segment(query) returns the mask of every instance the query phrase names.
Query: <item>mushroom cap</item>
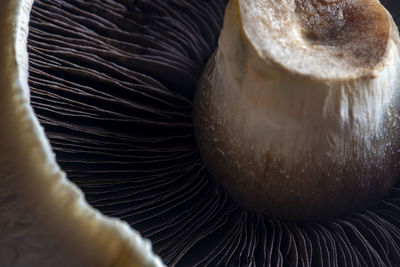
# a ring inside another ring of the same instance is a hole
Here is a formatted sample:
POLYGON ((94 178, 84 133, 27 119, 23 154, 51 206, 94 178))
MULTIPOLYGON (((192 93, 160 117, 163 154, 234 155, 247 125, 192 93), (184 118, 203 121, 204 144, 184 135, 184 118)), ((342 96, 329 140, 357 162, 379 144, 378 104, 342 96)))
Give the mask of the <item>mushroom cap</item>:
POLYGON ((0 247, 0 266, 7 266, 163 266, 160 259, 152 253, 150 241, 144 239, 125 222, 115 218, 109 218, 91 207, 85 200, 82 191, 67 179, 64 172, 60 169, 42 127, 34 113, 29 101, 30 95, 28 84, 28 64, 27 41, 29 16, 33 0, 8 0, 0 2, 0 65, 1 73, 0 108, 2 113, 0 124, 3 129, 0 134, 1 143, 0 158, 1 165, 0 180, 0 228, 1 232, 0 247))

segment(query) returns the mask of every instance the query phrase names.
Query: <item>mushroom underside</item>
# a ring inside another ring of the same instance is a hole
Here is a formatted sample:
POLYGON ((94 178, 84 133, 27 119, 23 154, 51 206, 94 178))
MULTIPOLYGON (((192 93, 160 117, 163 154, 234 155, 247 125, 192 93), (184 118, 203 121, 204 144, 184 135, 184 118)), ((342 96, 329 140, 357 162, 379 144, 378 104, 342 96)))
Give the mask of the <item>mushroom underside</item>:
MULTIPOLYGON (((394 266, 400 262, 400 184, 395 185, 388 196, 374 209, 323 222, 286 222, 261 216, 239 208, 214 181, 203 166, 197 151, 193 135, 191 112, 192 106, 191 99, 204 67, 216 46, 227 1, 141 0, 97 1, 67 0, 35 0, 31 14, 29 42, 31 103, 50 141, 58 162, 69 178, 82 189, 89 203, 104 214, 123 219, 153 243, 153 249, 167 265, 188 266, 201 265, 264 266, 270 264, 274 266, 394 266)), ((396 19, 399 10, 392 1, 385 3, 396 19)))

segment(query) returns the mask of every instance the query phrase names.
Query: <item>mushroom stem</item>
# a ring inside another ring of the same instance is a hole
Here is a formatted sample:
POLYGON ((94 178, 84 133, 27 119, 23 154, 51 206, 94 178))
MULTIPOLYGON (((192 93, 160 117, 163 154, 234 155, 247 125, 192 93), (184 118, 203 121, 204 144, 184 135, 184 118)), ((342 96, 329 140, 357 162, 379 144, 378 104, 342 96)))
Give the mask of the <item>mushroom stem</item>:
POLYGON ((198 147, 204 163, 213 176, 241 206, 274 217, 299 220, 318 219, 343 215, 360 209, 372 207, 387 193, 398 177, 399 123, 399 82, 400 72, 399 37, 396 25, 390 15, 377 0, 348 1, 344 0, 231 0, 226 10, 224 24, 216 53, 210 61, 195 96, 193 116, 198 147))

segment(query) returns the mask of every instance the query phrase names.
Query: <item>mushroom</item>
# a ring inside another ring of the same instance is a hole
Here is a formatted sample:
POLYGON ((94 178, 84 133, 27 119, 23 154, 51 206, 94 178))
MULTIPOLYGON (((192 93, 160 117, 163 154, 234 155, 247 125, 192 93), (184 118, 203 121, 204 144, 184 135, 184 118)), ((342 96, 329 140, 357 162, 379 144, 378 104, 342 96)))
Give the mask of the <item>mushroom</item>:
POLYGON ((0 2, 0 68, 1 82, 0 89, 1 112, 0 124, 3 128, 0 134, 0 169, 0 266, 159 266, 163 266, 161 259, 153 254, 150 242, 142 238, 140 234, 129 227, 127 223, 115 218, 108 218, 92 208, 85 200, 82 191, 65 178, 65 174, 59 167, 43 130, 29 102, 30 94, 28 83, 28 57, 27 48, 28 26, 32 0, 6 0, 0 2))
POLYGON ((320 219, 348 214, 377 204, 388 192, 400 175, 399 160, 400 138, 399 103, 400 47, 398 30, 391 16, 377 0, 353 1, 296 0, 278 1, 232 0, 228 5, 217 51, 209 64, 195 97, 194 110, 194 125, 199 148, 206 167, 235 200, 246 208, 257 211, 269 216, 287 219, 320 219))
MULTIPOLYGON (((17 76, 25 90, 7 76, 7 85, 17 84, 16 98, 3 98, 6 105, 10 99, 24 99, 18 104, 1 106, 9 115, 3 126, 2 139, 4 166, 12 166, 8 174, 16 174, 18 170, 26 171, 26 176, 15 175, 0 184, 1 192, 15 192, 0 210, 0 229, 10 238, 0 240, 0 265, 12 266, 49 265, 49 259, 60 259, 56 264, 70 266, 69 262, 80 258, 101 261, 114 254, 125 260, 126 266, 135 266, 134 260, 148 259, 149 264, 159 264, 148 245, 132 228, 137 230, 152 242, 154 250, 166 265, 177 266, 266 266, 390 266, 400 262, 399 205, 400 193, 398 185, 394 186, 387 197, 376 208, 321 222, 289 222, 259 215, 241 208, 221 189, 207 173, 197 153, 192 131, 190 99, 205 63, 215 47, 226 1, 187 1, 175 0, 129 1, 35 0, 30 16, 29 51, 29 89, 22 72, 17 76), (67 209, 56 200, 69 198, 73 191, 72 207, 81 207, 75 217, 74 209, 67 209), (25 219, 13 224, 3 220, 11 210, 25 219), (31 182, 20 187, 29 197, 9 187, 17 181, 31 182), (27 171, 43 168, 55 175, 35 176, 27 171), (16 125, 36 125, 33 132, 29 126, 23 137, 15 129, 16 125), (61 190, 49 190, 45 183, 36 183, 42 177, 61 190), (28 116, 18 117, 8 112, 15 109, 27 111, 28 116), (70 180, 81 188, 87 201, 102 213, 96 212, 86 204, 80 191, 70 180), (10 257, 10 251, 16 251, 32 257, 10 257), (39 142, 34 150, 42 153, 32 152, 26 142, 39 142), (19 210, 8 204, 13 200, 26 208, 19 210), (103 215, 117 217, 129 223, 131 228, 116 219, 111 219, 103 215), (126 251, 110 244, 128 244, 126 251), (115 231, 113 235, 107 235, 109 227, 115 231), (35 115, 28 104, 28 93, 35 115), (90 217, 97 227, 92 229, 90 217), (5 228, 14 224, 18 229, 5 228), (56 164, 52 150, 56 155, 56 164), (57 165, 66 173, 66 177, 57 165)), ((8 7, 13 1, 8 1, 0 10, 11 12, 8 7)), ((19 46, 18 53, 27 52, 23 41, 19 46)), ((27 23, 27 16, 19 18, 27 23)))

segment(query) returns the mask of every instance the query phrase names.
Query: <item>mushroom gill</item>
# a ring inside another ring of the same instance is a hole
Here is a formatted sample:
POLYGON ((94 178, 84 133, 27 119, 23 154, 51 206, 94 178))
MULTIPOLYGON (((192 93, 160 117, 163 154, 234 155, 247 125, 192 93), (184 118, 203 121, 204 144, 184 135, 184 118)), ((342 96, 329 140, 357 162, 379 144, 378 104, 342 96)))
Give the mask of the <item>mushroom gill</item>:
MULTIPOLYGON (((29 82, 32 105, 49 139, 61 169, 67 173, 67 177, 82 189, 88 202, 104 214, 124 220, 152 242, 154 251, 166 265, 175 266, 305 266, 395 266, 400 263, 400 186, 396 184, 376 208, 321 222, 290 222, 267 217, 242 209, 217 185, 204 167, 197 151, 193 134, 191 98, 207 61, 216 47, 227 0, 194 1, 172 0, 109 0, 105 1, 61 0, 35 0, 31 14, 28 42, 29 58, 29 82)), ((394 1, 387 5, 395 10, 394 1)))

